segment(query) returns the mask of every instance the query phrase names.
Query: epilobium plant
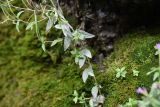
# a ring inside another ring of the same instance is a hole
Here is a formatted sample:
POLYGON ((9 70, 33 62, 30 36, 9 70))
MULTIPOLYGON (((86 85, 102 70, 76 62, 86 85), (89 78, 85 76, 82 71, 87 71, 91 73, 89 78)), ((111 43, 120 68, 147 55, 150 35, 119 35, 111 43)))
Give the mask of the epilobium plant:
POLYGON ((16 26, 17 31, 20 32, 20 30, 19 25, 23 23, 24 24, 26 25, 26 30, 35 30, 37 36, 40 41, 41 41, 42 45, 42 49, 47 53, 46 44, 50 44, 51 47, 56 45, 57 43, 62 42, 63 42, 64 50, 65 52, 69 47, 71 51, 72 49, 71 53, 75 58, 75 63, 79 65, 79 69, 80 68, 84 67, 84 65, 89 66, 83 71, 82 76, 82 78, 84 83, 86 82, 89 76, 94 78, 95 84, 91 90, 92 97, 88 98, 85 98, 83 92, 80 97, 76 91, 74 91, 74 96, 75 98, 73 99, 75 103, 82 103, 86 106, 88 106, 87 101, 91 107, 95 107, 99 105, 99 103, 103 104, 105 99, 103 95, 101 93, 100 88, 101 88, 97 81, 93 71, 93 68, 91 63, 90 60, 92 57, 90 50, 85 47, 85 46, 77 48, 76 45, 82 42, 83 43, 87 39, 93 38, 95 36, 91 34, 79 29, 73 29, 73 28, 65 18, 63 14, 62 10, 58 3, 54 3, 53 0, 42 0, 41 3, 37 3, 31 0, 22 0, 23 7, 21 7, 14 5, 15 0, 3 0, 5 1, 0 1, 0 7, 5 17, 5 19, 2 23, 9 21, 13 22, 16 26), (44 32, 48 33, 51 29, 52 28, 58 29, 62 31, 64 36, 63 38, 59 38, 52 40, 48 40, 46 39, 48 38, 43 35, 41 35, 41 30, 39 26, 40 22, 41 24, 42 22, 46 22, 46 31, 44 32), (26 13, 31 15, 29 15, 23 20, 21 16, 26 13))
POLYGON ((159 66, 158 67, 154 67, 150 69, 152 70, 146 74, 148 75, 153 74, 153 81, 157 81, 156 80, 160 81, 160 44, 159 42, 157 45, 156 43, 155 49, 157 50, 155 55, 158 55, 159 59, 159 66))
POLYGON ((83 93, 79 96, 78 92, 75 90, 73 96, 76 97, 72 100, 76 103, 81 103, 87 105, 86 102, 86 100, 84 99, 86 99, 84 95, 86 94, 84 93, 83 93))
POLYGON ((138 93, 136 94, 141 94, 145 97, 142 98, 142 100, 138 100, 132 99, 130 97, 129 101, 130 102, 128 102, 124 105, 123 106, 121 105, 118 107, 160 107, 160 82, 155 82, 154 84, 153 82, 151 89, 149 93, 146 88, 139 87, 136 92, 138 93))
POLYGON ((138 101, 138 107, 160 107, 160 83, 159 82, 155 82, 154 84, 153 82, 151 89, 149 93, 147 91, 145 88, 138 88, 137 91, 138 93, 144 95, 144 96, 142 101, 138 101))
POLYGON ((134 105, 137 105, 138 101, 134 99, 130 98, 129 99, 129 100, 126 104, 122 106, 122 105, 117 106, 119 107, 137 107, 134 105))

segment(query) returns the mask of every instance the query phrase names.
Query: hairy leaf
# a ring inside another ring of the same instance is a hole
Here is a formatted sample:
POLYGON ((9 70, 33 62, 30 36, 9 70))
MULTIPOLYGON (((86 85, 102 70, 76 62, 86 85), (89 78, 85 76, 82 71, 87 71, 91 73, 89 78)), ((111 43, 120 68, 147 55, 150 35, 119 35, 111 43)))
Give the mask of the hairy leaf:
POLYGON ((63 41, 63 39, 61 38, 57 38, 59 39, 54 40, 51 45, 51 47, 54 46, 59 42, 63 41))
POLYGON ((75 89, 74 92, 74 94, 73 95, 77 97, 78 97, 78 93, 75 89))
POLYGON ((82 30, 78 30, 79 33, 80 31, 80 34, 84 35, 84 36, 86 39, 95 37, 95 35, 88 33, 82 30))
POLYGON ((67 36, 65 36, 64 41, 64 50, 66 51, 69 47, 71 43, 71 38, 67 36))
POLYGON ((83 58, 79 58, 79 67, 81 68, 84 64, 86 60, 86 57, 81 57, 83 58))
POLYGON ((94 107, 94 103, 92 97, 89 101, 89 103, 90 107, 94 107))
POLYGON ((27 30, 31 29, 32 31, 34 23, 35 22, 31 22, 27 25, 26 30, 27 30))
POLYGON ((83 49, 81 52, 82 54, 89 58, 93 58, 92 57, 90 50, 87 49, 83 49))
POLYGON ((46 30, 47 33, 52 27, 53 25, 53 20, 49 19, 47 23, 46 30))
POLYGON ((75 57, 75 63, 78 64, 79 62, 79 58, 77 57, 75 57))
POLYGON ((106 98, 102 95, 99 95, 98 98, 98 102, 102 104, 104 103, 105 99, 106 98))
POLYGON ((84 70, 82 76, 84 82, 86 82, 86 81, 89 75, 90 76, 94 76, 94 75, 93 71, 92 66, 90 66, 84 70))
POLYGON ((88 72, 84 70, 82 76, 83 82, 85 83, 88 78, 88 72))
POLYGON ((25 11, 20 11, 17 15, 17 18, 21 17, 19 16, 25 11))
POLYGON ((62 29, 61 26, 61 24, 58 24, 54 26, 56 27, 54 28, 58 29, 62 29))
POLYGON ((45 53, 46 50, 45 45, 46 44, 42 43, 42 48, 45 53))
POLYGON ((88 69, 87 67, 88 74, 91 76, 94 76, 93 70, 91 64, 88 69))
POLYGON ((67 36, 71 37, 72 35, 70 28, 68 25, 69 24, 62 24, 61 27, 62 30, 64 35, 67 36))
POLYGON ((20 32, 19 27, 19 23, 21 22, 17 21, 16 25, 16 29, 19 33, 20 32))
POLYGON ((98 86, 94 86, 91 91, 93 98, 96 98, 98 94, 98 86))

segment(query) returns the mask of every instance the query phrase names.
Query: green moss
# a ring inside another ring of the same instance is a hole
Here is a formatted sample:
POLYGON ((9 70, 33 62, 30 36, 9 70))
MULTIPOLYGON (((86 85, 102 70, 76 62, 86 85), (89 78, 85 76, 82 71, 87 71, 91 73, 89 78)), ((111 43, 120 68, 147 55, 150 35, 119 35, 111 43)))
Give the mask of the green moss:
MULTIPOLYGON (((49 54, 43 52, 41 48, 41 43, 37 41, 36 35, 34 37, 34 32, 22 33, 18 33, 14 30, 8 30, 14 28, 12 26, 0 31, 0 49, 1 47, 0 56, 0 106, 3 107, 61 107, 79 107, 79 105, 75 105, 72 100, 72 95, 74 90, 78 90, 80 92, 85 91, 86 95, 90 95, 90 90, 94 84, 90 78, 85 85, 81 79, 81 70, 74 64, 73 60, 68 53, 64 54, 62 50, 63 48, 61 43, 54 48, 47 47, 49 54)), ((160 39, 159 35, 156 36, 147 34, 135 33, 131 33, 133 34, 128 34, 123 37, 116 40, 114 52, 110 56, 104 60, 104 64, 106 68, 104 73, 97 73, 97 78, 100 82, 103 88, 102 91, 106 97, 105 107, 116 107, 120 103, 125 103, 130 97, 135 98, 139 98, 135 92, 137 87, 142 86, 149 87, 152 81, 150 77, 146 76, 146 74, 150 68, 157 65, 158 63, 157 57, 154 56, 155 51, 153 47, 160 39), (115 76, 115 68, 126 67, 128 73, 125 79, 117 79, 115 76), (132 68, 140 71, 139 77, 133 77, 132 73, 132 68)), ((99 71, 97 65, 94 65, 95 71, 99 71)), ((57 32, 58 33, 53 35, 61 35, 61 33, 57 32)))
POLYGON ((106 59, 104 63, 107 67, 105 72, 99 75, 98 79, 102 82, 103 88, 104 93, 106 93, 106 98, 105 107, 115 107, 119 104, 122 104, 128 100, 128 98, 139 98, 139 97, 136 93, 136 91, 137 87, 141 86, 148 87, 151 85, 152 81, 151 77, 147 76, 146 74, 150 69, 150 68, 158 65, 158 61, 154 54, 155 52, 154 45, 159 42, 160 38, 159 34, 156 36, 147 34, 135 33, 131 33, 133 34, 128 34, 121 38, 117 40, 116 40, 114 52, 106 59), (127 73, 126 78, 122 79, 118 79, 114 76, 116 75, 115 70, 117 68, 123 68, 121 67, 126 67, 127 73), (134 77, 132 73, 133 68, 134 69, 140 71, 140 73, 138 77, 134 77))
MULTIPOLYGON (((47 47, 49 53, 44 53, 41 48, 41 44, 38 40, 34 33, 35 32, 27 32, 17 33, 14 26, 9 25, 10 27, 5 25, 1 25, 0 27, 5 29, 0 31, 0 42, 1 40, 0 47, 1 48, 0 55, 0 107, 57 107, 68 107, 73 105, 72 94, 75 89, 80 90, 82 89, 83 85, 81 78, 79 69, 77 68, 72 60, 72 58, 68 57, 67 53, 62 55, 62 51, 63 49, 62 44, 57 45, 51 49, 50 47, 47 47)), ((61 36, 61 33, 57 32, 58 33, 54 32, 54 37, 61 36)))

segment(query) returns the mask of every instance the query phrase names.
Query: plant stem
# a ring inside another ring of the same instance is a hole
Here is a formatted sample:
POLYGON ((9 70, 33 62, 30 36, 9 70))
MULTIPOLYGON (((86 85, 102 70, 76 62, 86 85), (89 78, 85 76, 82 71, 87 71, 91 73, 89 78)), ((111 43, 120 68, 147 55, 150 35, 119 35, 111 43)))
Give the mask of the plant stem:
POLYGON ((160 49, 158 49, 159 57, 159 68, 160 66, 160 49))

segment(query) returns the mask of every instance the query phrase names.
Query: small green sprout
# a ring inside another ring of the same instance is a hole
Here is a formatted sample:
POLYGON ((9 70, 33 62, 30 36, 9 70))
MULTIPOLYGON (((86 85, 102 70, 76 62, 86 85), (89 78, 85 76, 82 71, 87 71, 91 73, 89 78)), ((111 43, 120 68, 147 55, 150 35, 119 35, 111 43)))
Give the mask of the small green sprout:
POLYGON ((127 70, 126 72, 125 67, 120 68, 122 69, 118 68, 116 70, 116 78, 121 78, 119 77, 125 78, 126 76, 127 70))
POLYGON ((139 76, 139 74, 140 72, 136 70, 133 70, 133 76, 139 76))

